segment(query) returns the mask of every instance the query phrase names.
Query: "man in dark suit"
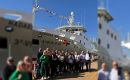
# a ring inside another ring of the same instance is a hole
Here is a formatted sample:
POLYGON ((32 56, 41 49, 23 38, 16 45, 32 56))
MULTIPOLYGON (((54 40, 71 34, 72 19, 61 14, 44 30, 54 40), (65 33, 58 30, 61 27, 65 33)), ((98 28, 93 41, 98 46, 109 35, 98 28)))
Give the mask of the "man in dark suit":
POLYGON ((9 57, 7 60, 7 64, 4 69, 3 72, 3 74, 4 80, 9 80, 9 78, 15 70, 16 68, 15 64, 14 66, 14 61, 12 57, 9 57))

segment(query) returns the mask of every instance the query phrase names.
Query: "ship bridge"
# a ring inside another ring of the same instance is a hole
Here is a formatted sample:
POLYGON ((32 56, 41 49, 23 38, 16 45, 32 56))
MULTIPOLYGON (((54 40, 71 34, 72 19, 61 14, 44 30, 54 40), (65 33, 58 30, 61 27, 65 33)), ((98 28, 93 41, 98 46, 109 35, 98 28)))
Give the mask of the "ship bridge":
POLYGON ((74 12, 71 12, 71 13, 68 19, 68 25, 65 25, 57 28, 56 30, 64 32, 77 33, 86 33, 87 31, 84 26, 83 26, 79 24, 75 24, 74 21, 74 12))
POLYGON ((78 32, 81 33, 86 33, 87 31, 85 28, 79 25, 72 25, 71 27, 67 25, 60 27, 55 30, 59 30, 65 32, 78 33, 78 32))

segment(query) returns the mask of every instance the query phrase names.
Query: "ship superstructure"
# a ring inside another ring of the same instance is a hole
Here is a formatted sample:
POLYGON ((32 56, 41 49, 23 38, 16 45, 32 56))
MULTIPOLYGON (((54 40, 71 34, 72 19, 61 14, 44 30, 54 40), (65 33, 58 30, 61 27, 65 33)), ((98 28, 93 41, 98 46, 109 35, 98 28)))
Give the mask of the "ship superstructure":
POLYGON ((89 51, 94 52, 92 51, 96 50, 94 44, 93 45, 93 40, 91 39, 87 36, 86 35, 87 30, 86 29, 85 27, 79 24, 75 24, 74 19, 74 12, 71 12, 71 13, 68 19, 68 25, 64 25, 60 27, 56 28, 56 30, 46 30, 46 32, 47 32, 58 35, 62 37, 65 37, 70 39, 73 40, 74 45, 75 44, 79 43, 82 48, 86 51, 89 51))

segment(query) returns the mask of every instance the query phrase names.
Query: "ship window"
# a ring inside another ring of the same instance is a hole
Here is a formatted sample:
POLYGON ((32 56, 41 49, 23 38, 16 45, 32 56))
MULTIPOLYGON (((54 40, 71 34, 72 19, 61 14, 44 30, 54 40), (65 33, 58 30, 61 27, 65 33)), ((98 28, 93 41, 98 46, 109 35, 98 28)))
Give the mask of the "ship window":
POLYGON ((82 33, 80 33, 80 36, 82 36, 82 33))
POLYGON ((39 40, 37 39, 32 39, 32 44, 35 45, 39 45, 39 40))
POLYGON ((117 37, 115 35, 114 39, 117 40, 117 37))
POLYGON ((113 33, 111 33, 111 38, 113 38, 113 33))
POLYGON ((102 29, 102 26, 100 22, 99 25, 99 29, 102 29))
POLYGON ((81 39, 80 42, 81 44, 81 39))
POLYGON ((110 47, 110 45, 108 43, 107 46, 108 50, 110 47))
POLYGON ((108 29, 107 31, 107 35, 109 35, 110 31, 108 29))
POLYGON ((84 44, 85 46, 85 41, 84 44))
POLYGON ((85 35, 84 38, 85 40, 85 35))
POLYGON ((68 30, 70 29, 66 29, 66 32, 70 31, 68 30))
POLYGON ((98 43, 100 46, 101 42, 101 39, 98 39, 98 43))
POLYGON ((5 38, 0 37, 0 48, 5 49, 7 48, 7 39, 5 38))
POLYGON ((78 31, 78 29, 75 29, 75 31, 78 31))

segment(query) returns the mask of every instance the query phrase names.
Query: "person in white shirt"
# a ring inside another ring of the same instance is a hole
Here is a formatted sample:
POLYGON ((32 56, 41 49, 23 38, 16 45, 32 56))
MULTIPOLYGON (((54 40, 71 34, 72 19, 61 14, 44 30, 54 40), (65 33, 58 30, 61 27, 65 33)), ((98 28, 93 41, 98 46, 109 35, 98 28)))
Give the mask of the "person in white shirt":
POLYGON ((110 80, 124 80, 123 77, 122 71, 120 67, 119 67, 117 62, 115 61, 114 60, 112 64, 113 68, 111 69, 110 76, 110 80))
POLYGON ((90 64, 89 66, 90 61, 90 57, 88 51, 85 55, 85 61, 86 67, 86 71, 90 70, 90 64))
POLYGON ((109 72, 107 71, 107 67, 106 63, 102 63, 102 67, 98 72, 98 80, 109 80, 109 72))

